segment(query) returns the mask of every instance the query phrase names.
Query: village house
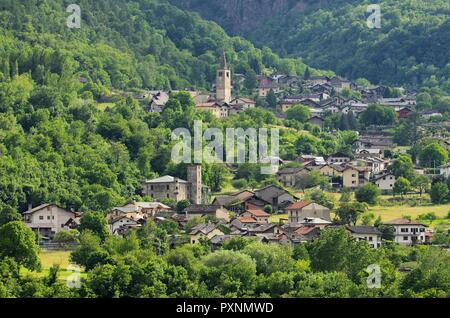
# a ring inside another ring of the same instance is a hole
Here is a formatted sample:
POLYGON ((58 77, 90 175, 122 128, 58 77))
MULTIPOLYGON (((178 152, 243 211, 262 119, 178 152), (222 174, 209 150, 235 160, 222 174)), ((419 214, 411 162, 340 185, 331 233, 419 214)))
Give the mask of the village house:
POLYGON ((394 233, 395 237, 394 241, 402 245, 411 246, 424 243, 426 242, 426 236, 425 234, 427 226, 421 223, 413 221, 406 219, 401 218, 386 222, 383 224, 391 226, 394 228, 394 233))
POLYGON ((248 218, 252 218, 256 220, 257 222, 268 223, 269 223, 270 214, 265 212, 265 211, 259 209, 255 206, 249 206, 247 210, 239 216, 241 217, 248 218))
POLYGON ((339 93, 345 89, 352 89, 352 90, 356 89, 356 85, 350 81, 341 77, 338 76, 333 78, 329 81, 329 84, 333 87, 335 91, 339 93))
POLYGON ((393 191, 396 180, 396 178, 393 174, 387 173, 389 174, 383 174, 375 177, 373 181, 374 184, 377 185, 383 194, 391 194, 393 191))
POLYGON ((111 234, 118 235, 120 235, 124 233, 124 229, 127 228, 127 229, 132 228, 137 228, 142 226, 142 224, 145 224, 145 220, 143 219, 142 215, 135 214, 134 218, 131 214, 127 214, 127 215, 118 216, 118 217, 110 219, 108 222, 108 228, 111 234))
POLYGON ((377 249, 381 247, 382 241, 382 234, 376 227, 368 226, 347 226, 347 230, 350 234, 352 237, 358 241, 366 241, 371 248, 377 249))
POLYGON ((357 188, 369 183, 370 179, 370 170, 366 167, 361 167, 347 166, 343 171, 343 187, 346 188, 357 188))
POLYGON ((398 120, 409 119, 409 118, 413 112, 410 107, 404 107, 396 111, 397 117, 398 120))
POLYGON ((289 205, 294 202, 295 196, 294 196, 283 188, 276 185, 269 185, 261 189, 255 191, 255 198, 262 200, 272 206, 273 211, 277 211, 289 205))
POLYGON ((447 164, 440 167, 440 174, 444 176, 446 178, 448 178, 450 175, 450 164, 447 164))
POLYGON ((330 80, 330 78, 326 76, 314 76, 309 79, 308 80, 309 85, 314 86, 314 85, 323 84, 329 84, 330 80))
POLYGON ((327 159, 327 163, 334 164, 338 164, 347 163, 351 161, 351 157, 346 154, 339 152, 329 156, 327 159))
POLYGON ((301 243, 305 242, 310 241, 319 237, 321 232, 321 231, 319 227, 309 226, 301 226, 293 232, 291 233, 290 237, 297 240, 301 243))
POLYGON ((183 211, 186 215, 193 217, 204 217, 211 216, 224 221, 228 222, 230 219, 229 215, 229 211, 223 207, 219 205, 199 204, 192 204, 183 211))
POLYGON ((309 123, 313 125, 319 126, 322 130, 323 129, 325 120, 321 118, 323 117, 317 116, 313 116, 309 119, 309 123))
POLYGON ((282 233, 279 226, 275 224, 271 223, 265 223, 249 229, 249 235, 252 236, 263 237, 267 238, 274 235, 278 235, 282 233))
POLYGON ((51 240, 58 232, 70 229, 67 225, 71 219, 75 219, 79 217, 80 213, 69 211, 55 204, 42 204, 23 213, 25 226, 31 229, 43 239, 51 240))
POLYGON ((325 176, 333 178, 334 177, 342 177, 344 168, 346 167, 336 164, 327 164, 319 167, 321 168, 318 170, 322 176, 325 176))
POLYGON ((229 117, 231 108, 229 104, 217 102, 218 101, 214 101, 210 102, 200 103, 196 104, 196 106, 197 110, 211 112, 215 117, 220 118, 225 118, 229 117))
POLYGON ((287 167, 280 169, 277 173, 277 180, 285 186, 288 187, 295 187, 297 179, 300 176, 308 173, 311 171, 306 167, 293 167, 291 168, 287 167))
POLYGON ((206 224, 200 224, 196 226, 191 230, 190 235, 190 243, 193 244, 199 243, 202 240, 210 240, 216 236, 221 236, 225 234, 214 224, 212 223, 208 223, 206 224))
POLYGON ((188 181, 170 176, 165 176, 150 180, 146 180, 143 184, 143 195, 152 197, 157 200, 170 199, 177 201, 188 200, 196 204, 203 204, 202 195, 203 189, 202 185, 201 166, 199 165, 188 166, 187 171, 188 181))
POLYGON ((319 218, 327 221, 331 221, 330 214, 330 209, 326 207, 313 202, 307 201, 299 201, 294 203, 285 209, 288 214, 288 219, 289 223, 299 223, 303 221, 308 218, 319 218))
POLYGON ((261 97, 266 97, 271 90, 275 93, 280 93, 281 89, 279 85, 275 79, 271 77, 260 75, 262 76, 258 76, 258 96, 261 97))
POLYGON ((254 100, 247 98, 240 97, 238 98, 234 98, 230 103, 230 105, 238 105, 245 109, 255 108, 256 107, 256 103, 254 100))

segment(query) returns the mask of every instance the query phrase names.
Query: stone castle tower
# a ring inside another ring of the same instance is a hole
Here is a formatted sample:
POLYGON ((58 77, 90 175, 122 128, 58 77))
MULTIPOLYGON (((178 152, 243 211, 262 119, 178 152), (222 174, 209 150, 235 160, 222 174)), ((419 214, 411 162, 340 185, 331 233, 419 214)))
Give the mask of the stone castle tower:
POLYGON ((217 71, 216 76, 216 101, 228 103, 231 101, 231 88, 232 90, 231 81, 231 72, 228 67, 226 57, 223 51, 220 61, 220 65, 217 71))
POLYGON ((187 167, 187 180, 189 184, 189 198, 192 203, 197 204, 202 204, 202 180, 201 165, 193 165, 187 167))

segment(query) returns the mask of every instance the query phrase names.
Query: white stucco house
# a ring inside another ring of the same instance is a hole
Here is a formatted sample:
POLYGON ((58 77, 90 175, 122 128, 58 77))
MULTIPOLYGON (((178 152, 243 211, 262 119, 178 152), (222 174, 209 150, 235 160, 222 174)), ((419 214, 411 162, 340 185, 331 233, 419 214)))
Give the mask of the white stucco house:
POLYGON ((400 218, 384 223, 385 225, 389 225, 393 227, 395 231, 395 237, 394 241, 402 245, 411 246, 424 243, 426 242, 426 230, 427 226, 418 222, 400 218))
POLYGON ((42 204, 23 213, 24 221, 26 227, 30 228, 43 239, 52 239, 59 232, 63 230, 69 230, 68 222, 79 217, 79 213, 69 211, 55 204, 42 204))
POLYGON ((384 193, 392 193, 393 191, 396 180, 396 177, 392 174, 384 174, 376 177, 373 181, 374 184, 377 185, 380 190, 384 193))
POLYGON ((381 247, 382 243, 382 234, 377 228, 370 226, 348 226, 347 229, 351 236, 355 239, 359 241, 366 241, 371 248, 377 249, 381 247))

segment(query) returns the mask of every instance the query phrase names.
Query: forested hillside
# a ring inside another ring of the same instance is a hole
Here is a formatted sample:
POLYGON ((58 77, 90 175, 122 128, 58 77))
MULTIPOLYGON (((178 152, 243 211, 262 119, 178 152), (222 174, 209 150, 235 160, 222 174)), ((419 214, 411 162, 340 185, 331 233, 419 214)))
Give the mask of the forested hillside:
MULTIPOLYGON (((368 17, 367 6, 374 1, 351 0, 323 1, 313 4, 309 1, 279 1, 278 11, 272 8, 273 17, 248 29, 237 30, 258 45, 267 45, 283 55, 302 57, 308 63, 316 67, 333 70, 339 74, 354 79, 363 77, 375 83, 421 85, 432 87, 438 86, 450 92, 450 2, 445 0, 407 0, 403 1, 391 0, 376 1, 381 7, 381 29, 369 29, 365 23, 368 17)), ((180 0, 172 0, 177 4, 198 11, 205 17, 212 18, 225 26, 238 25, 214 15, 208 10, 211 6, 201 6, 198 1, 180 0)), ((246 17, 235 15, 238 21, 263 21, 250 14, 251 10, 241 10, 249 13, 246 17)), ((248 7, 255 6, 257 1, 243 1, 241 6, 248 7)), ((222 10, 235 10, 234 6, 221 6, 222 10)), ((233 17, 233 12, 222 13, 233 17)))
POLYGON ((239 38, 231 38, 216 24, 204 21, 194 14, 190 14, 157 0, 121 1, 116 0, 82 1, 81 6, 83 20, 81 29, 69 29, 66 25, 66 8, 70 1, 49 0, 45 1, 19 1, 7 0, 1 2, 0 24, 3 41, 0 53, 2 57, 2 73, 14 72, 16 61, 20 74, 31 70, 34 79, 41 80, 47 71, 56 72, 62 68, 62 61, 70 58, 72 68, 64 71, 87 77, 100 90, 112 86, 118 88, 184 89, 188 87, 209 88, 214 77, 219 53, 225 50, 235 73, 247 74, 251 70, 257 73, 272 68, 284 73, 302 74, 306 67, 298 60, 281 60, 269 50, 258 50, 249 42, 239 38))
MULTIPOLYGON (((139 195, 142 180, 168 171, 170 129, 181 126, 189 127, 194 119, 205 115, 196 114, 192 102, 182 95, 173 101, 162 116, 148 114, 133 98, 117 97, 108 105, 98 105, 98 97, 142 88, 165 89, 182 89, 188 87, 209 88, 217 66, 219 53, 225 50, 235 72, 255 74, 273 68, 286 73, 303 73, 306 66, 298 60, 280 59, 268 49, 260 51, 246 40, 228 37, 224 31, 214 23, 202 21, 197 15, 188 14, 170 5, 150 0, 129 1, 113 0, 86 0, 80 2, 83 17, 81 29, 68 29, 66 7, 71 1, 45 0, 24 1, 6 0, 0 3, 0 206, 25 211, 29 203, 35 206, 44 202, 55 202, 72 209, 103 211, 139 195)), ((263 120, 263 115, 257 115, 251 120, 263 120)), ((205 166, 205 181, 208 182, 208 170, 205 166)), ((246 124, 246 118, 241 118, 241 123, 246 124)), ((176 176, 178 171, 169 171, 176 176)))

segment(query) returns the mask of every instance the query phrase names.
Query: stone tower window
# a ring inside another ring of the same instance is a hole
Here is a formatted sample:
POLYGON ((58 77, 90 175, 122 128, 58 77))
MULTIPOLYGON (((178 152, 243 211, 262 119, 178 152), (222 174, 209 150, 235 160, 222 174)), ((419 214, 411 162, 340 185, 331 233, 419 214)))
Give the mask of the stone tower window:
POLYGON ((219 77, 222 77, 223 76, 223 72, 219 72, 219 77))

